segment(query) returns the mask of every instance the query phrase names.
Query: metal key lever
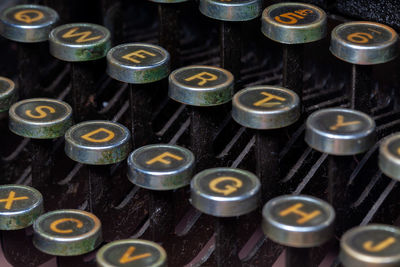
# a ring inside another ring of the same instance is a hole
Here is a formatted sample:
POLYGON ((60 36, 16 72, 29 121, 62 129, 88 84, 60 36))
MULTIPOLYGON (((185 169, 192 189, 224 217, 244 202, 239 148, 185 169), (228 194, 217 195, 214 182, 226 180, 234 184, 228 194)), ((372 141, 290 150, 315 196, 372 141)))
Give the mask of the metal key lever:
POLYGON ((63 61, 70 62, 71 68, 72 104, 75 111, 75 120, 78 122, 88 119, 88 116, 92 116, 95 104, 90 96, 95 93, 97 86, 96 82, 101 76, 105 68, 104 58, 111 47, 111 35, 108 29, 99 25, 87 23, 73 23, 60 26, 52 30, 49 36, 50 48, 50 53, 55 57, 63 61))
POLYGON ((89 210, 98 216, 107 230, 104 240, 113 240, 113 232, 108 230, 115 226, 113 219, 110 215, 112 208, 112 200, 110 199, 111 191, 110 171, 108 165, 117 163, 125 159, 130 151, 131 147, 131 137, 128 129, 122 125, 114 122, 104 121, 86 121, 73 126, 65 133, 65 151, 68 157, 75 161, 89 165, 88 191, 87 192, 89 210))
POLYGON ((303 78, 304 74, 303 49, 303 45, 323 39, 326 35, 326 26, 327 20, 325 12, 316 6, 302 3, 280 3, 269 6, 263 11, 262 18, 262 26, 261 30, 264 35, 274 41, 283 44, 283 86, 296 92, 302 100, 303 97, 303 78))
POLYGON ((185 148, 174 145, 158 144, 154 144, 141 147, 132 152, 128 159, 128 179, 134 184, 148 190, 149 198, 148 206, 149 214, 149 227, 142 237, 157 242, 163 242, 167 236, 173 233, 175 224, 175 211, 174 194, 172 190, 178 189, 188 185, 192 177, 195 159, 193 153, 185 148))
POLYGON ((19 76, 18 74, 19 95, 21 99, 36 96, 43 96, 40 86, 41 80, 39 66, 43 66, 43 58, 41 52, 43 46, 43 42, 47 41, 49 33, 59 20, 57 12, 49 7, 37 5, 17 5, 4 10, 0 16, 0 24, 2 25, 0 34, 7 39, 17 42, 18 48, 18 60, 19 76))
POLYGON ((191 182, 191 203, 195 208, 204 213, 215 216, 216 248, 214 252, 217 266, 236 266, 240 265, 240 260, 238 256, 238 246, 234 240, 236 235, 237 227, 236 223, 237 221, 235 217, 249 213, 258 207, 260 199, 261 187, 259 179, 253 174, 245 170, 230 168, 214 168, 207 169, 195 175, 191 182))
POLYGON ((189 106, 189 115, 191 119, 190 129, 191 137, 190 141, 191 149, 199 162, 196 166, 196 170, 202 170, 207 167, 216 163, 211 161, 213 153, 213 141, 219 129, 219 125, 228 113, 227 108, 225 104, 230 101, 233 93, 234 79, 233 75, 227 70, 211 66, 207 66, 193 65, 194 66, 183 67, 172 72, 169 78, 169 97, 178 102, 185 104, 189 106))
POLYGON ((131 43, 129 44, 123 44, 112 48, 107 55, 107 72, 109 76, 115 79, 132 85, 130 95, 130 117, 133 142, 133 148, 137 148, 147 143, 151 140, 153 135, 150 123, 151 111, 151 106, 149 104, 151 100, 151 95, 161 91, 151 87, 157 85, 154 83, 162 80, 170 73, 170 55, 164 48, 155 45, 140 43, 131 43), (136 137, 136 130, 139 132, 136 137))
MULTIPOLYGON (((329 154, 329 160, 328 177, 329 181, 328 188, 328 198, 330 203, 334 206, 338 213, 338 216, 341 221, 345 221, 346 216, 349 212, 348 203, 348 198, 347 185, 349 180, 351 161, 350 157, 367 151, 373 144, 375 140, 375 123, 373 119, 364 113, 354 110, 338 108, 331 108, 318 111, 310 115, 307 120, 305 140, 308 145, 321 152, 329 154)), ((337 228, 338 233, 340 234, 346 229, 341 229, 337 228)))
POLYGON ((391 28, 385 25, 379 23, 365 22, 350 22, 341 24, 334 28, 331 34, 331 41, 330 50, 332 54, 341 60, 352 64, 351 80, 349 97, 352 108, 366 113, 371 115, 372 105, 371 98, 373 94, 374 84, 372 80, 373 69, 373 65, 388 62, 392 60, 398 56, 399 52, 398 46, 399 40, 397 33, 391 28))
POLYGON ((31 226, 34 221, 38 217, 43 213, 43 199, 41 193, 35 189, 27 186, 15 185, 2 185, 0 188, 0 226, 2 242, 2 248, 7 261, 17 267, 22 266, 36 266, 46 261, 50 258, 49 256, 39 252, 32 244, 32 231, 31 226), (24 252, 21 256, 20 250, 22 246, 24 248, 24 252))
POLYGON ((299 96, 294 92, 285 88, 273 86, 258 86, 244 89, 235 94, 232 103, 232 118, 241 125, 255 130, 256 137, 255 148, 256 164, 257 174, 261 180, 262 190, 262 201, 265 202, 279 192, 276 189, 280 182, 280 165, 279 161, 280 145, 282 138, 282 133, 278 129, 286 127, 294 123, 299 119, 301 112, 301 106, 299 96))

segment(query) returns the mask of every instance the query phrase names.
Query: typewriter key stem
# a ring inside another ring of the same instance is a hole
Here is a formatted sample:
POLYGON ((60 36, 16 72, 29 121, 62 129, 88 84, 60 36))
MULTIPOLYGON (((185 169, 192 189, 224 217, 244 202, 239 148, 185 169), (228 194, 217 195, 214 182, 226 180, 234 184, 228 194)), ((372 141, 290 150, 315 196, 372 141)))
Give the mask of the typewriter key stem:
POLYGON ((351 104, 351 108, 361 111, 370 115, 372 106, 371 100, 371 96, 373 93, 373 88, 374 84, 372 80, 372 76, 373 72, 372 66, 369 66, 352 64, 351 81, 351 93, 350 98, 351 104))
POLYGON ((283 44, 283 87, 290 89, 297 93, 301 100, 302 99, 303 83, 304 66, 304 62, 303 45, 301 44, 287 45, 289 44, 283 44))
POLYGON ((221 115, 227 114, 225 105, 220 106, 208 107, 200 107, 192 106, 188 107, 191 119, 190 130, 191 139, 190 140, 191 144, 190 146, 192 151, 196 157, 197 164, 195 168, 197 172, 204 169, 207 167, 212 167, 215 163, 211 162, 212 157, 213 153, 213 143, 215 138, 220 124, 222 120, 221 115))
POLYGON ((310 250, 311 249, 307 248, 286 247, 285 264, 286 267, 298 267, 296 266, 308 267, 312 266, 310 260, 311 262, 310 254, 310 250))
POLYGON ((264 203, 274 196, 272 195, 277 193, 276 189, 279 182, 280 176, 279 156, 280 148, 280 137, 282 134, 282 132, 277 130, 267 130, 263 131, 259 130, 256 133, 256 158, 257 170, 256 175, 260 178, 261 184, 261 190, 262 194, 261 199, 263 204, 264 203))
POLYGON ((29 151, 31 155, 31 166, 32 186, 43 194, 43 200, 49 204, 46 204, 46 208, 50 208, 49 205, 51 205, 51 201, 52 190, 50 189, 52 184, 51 174, 53 162, 52 147, 52 143, 50 140, 32 139, 31 138, 29 146, 29 151))
POLYGON ((130 84, 130 107, 131 129, 133 143, 133 149, 137 148, 144 145, 153 139, 153 134, 151 122, 152 111, 151 107, 152 97, 152 91, 154 91, 154 84, 130 84))
POLYGON ((165 3, 166 4, 159 4, 158 6, 159 18, 160 22, 159 29, 159 45, 166 49, 169 53, 171 57, 171 69, 177 69, 180 65, 180 55, 179 51, 180 43, 179 16, 180 10, 178 5, 165 3))
POLYGON ((220 41, 221 67, 230 71, 234 75, 235 83, 235 89, 238 90, 241 85, 240 73, 241 65, 241 26, 240 22, 226 22, 224 21, 220 23, 220 41))
POLYGON ((240 266, 240 260, 238 256, 238 245, 236 237, 237 235, 237 227, 238 221, 236 217, 230 217, 224 218, 218 217, 220 218, 216 218, 215 253, 216 261, 218 266, 240 266))
POLYGON ((148 191, 150 195, 149 208, 150 224, 149 228, 150 240, 157 242, 162 242, 168 234, 172 233, 174 228, 174 204, 173 191, 148 191))
POLYGON ((36 97, 41 96, 40 85, 40 62, 43 61, 41 57, 40 50, 40 46, 44 44, 41 43, 17 43, 18 51, 18 69, 19 95, 19 99, 25 99, 31 97, 36 97))
POLYGON ((80 122, 86 119, 92 114, 94 109, 96 105, 94 97, 97 89, 96 83, 100 78, 105 69, 104 60, 96 60, 98 61, 79 62, 75 62, 71 63, 71 75, 72 95, 73 101, 72 99, 73 106, 75 113, 75 121, 80 122))

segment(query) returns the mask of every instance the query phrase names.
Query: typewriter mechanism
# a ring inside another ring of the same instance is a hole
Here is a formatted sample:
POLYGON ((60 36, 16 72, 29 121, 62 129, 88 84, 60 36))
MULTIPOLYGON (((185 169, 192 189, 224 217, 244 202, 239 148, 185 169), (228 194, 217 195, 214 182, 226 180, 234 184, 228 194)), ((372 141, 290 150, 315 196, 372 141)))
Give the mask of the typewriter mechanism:
POLYGON ((393 0, 309 0, 305 1, 223 0, 4 0, 0 2, 0 235, 0 267, 78 267, 83 266, 120 267, 196 267, 256 267, 263 266, 284 267, 389 267, 400 266, 400 121, 399 54, 400 2, 393 0))

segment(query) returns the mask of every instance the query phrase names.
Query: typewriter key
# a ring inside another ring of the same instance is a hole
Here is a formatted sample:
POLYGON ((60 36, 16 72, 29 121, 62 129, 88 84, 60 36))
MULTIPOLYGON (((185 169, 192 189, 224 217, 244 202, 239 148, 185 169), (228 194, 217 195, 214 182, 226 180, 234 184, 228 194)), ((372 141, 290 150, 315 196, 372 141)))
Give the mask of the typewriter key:
POLYGON ((34 232, 33 243, 37 249, 47 254, 59 256, 68 256, 81 255, 92 251, 102 243, 102 237, 101 222, 94 214, 79 210, 68 209, 66 210, 58 210, 49 212, 42 215, 34 222, 33 227, 34 232))
POLYGON ((72 109, 68 104, 62 101, 58 100, 43 98, 36 98, 34 99, 28 99, 17 102, 10 107, 9 114, 9 129, 14 133, 23 137, 31 138, 28 149, 31 156, 31 167, 32 185, 41 192, 43 192, 45 201, 51 197, 51 185, 53 185, 52 174, 53 155, 52 148, 53 143, 51 139, 62 137, 69 127, 73 124, 72 117, 72 109))
POLYGON ((173 230, 175 209, 173 190, 183 187, 189 184, 192 176, 194 165, 194 156, 192 152, 182 147, 174 145, 154 144, 141 147, 132 152, 128 158, 128 177, 131 182, 138 186, 149 190, 150 199, 149 204, 150 223, 149 230, 151 240, 156 241, 162 240, 164 236, 173 230))
POLYGON ((371 267, 391 267, 400 266, 400 229, 394 226, 379 224, 373 224, 369 225, 356 227, 348 231, 342 236, 340 244, 341 248, 340 253, 340 258, 341 262, 344 267, 362 267, 366 266, 371 267))
POLYGON ((191 182, 191 202, 194 207, 202 212, 216 217, 216 247, 215 252, 218 266, 238 266, 240 261, 237 254, 238 250, 236 237, 238 233, 236 232, 237 218, 233 218, 249 213, 258 207, 260 198, 260 180, 252 173, 244 170, 231 168, 214 168, 207 169, 195 175, 191 182))
POLYGON ((60 26, 52 30, 49 36, 50 52, 53 56, 63 61, 70 62, 71 69, 72 100, 75 113, 75 120, 79 122, 88 116, 92 110, 88 104, 90 95, 95 94, 96 86, 95 81, 99 79, 104 70, 104 66, 101 61, 106 55, 111 46, 110 31, 106 28, 99 25, 87 23, 73 23, 60 26))
POLYGON ((246 128, 256 129, 256 145, 257 175, 261 180, 263 202, 271 198, 271 194, 275 192, 274 187, 277 186, 280 180, 279 161, 280 143, 282 132, 277 130, 293 124, 299 119, 301 112, 301 107, 299 98, 297 94, 291 90, 275 86, 258 86, 243 89, 234 95, 232 103, 232 116, 235 121, 246 128))
POLYGON ((263 11, 262 18, 262 26, 261 30, 264 35, 274 41, 283 44, 283 86, 293 90, 302 98, 303 76, 303 44, 317 41, 323 39, 326 35, 326 28, 327 20, 325 12, 316 6, 302 3, 278 3, 270 6, 263 11))
POLYGON ((263 218, 262 223, 263 230, 267 237, 276 242, 282 245, 287 246, 286 251, 286 266, 310 266, 311 257, 309 248, 320 246, 332 238, 334 230, 335 212, 333 208, 327 203, 320 199, 304 195, 284 195, 272 199, 263 207, 262 214, 263 218))
POLYGON ((43 212, 43 199, 41 193, 34 188, 22 185, 2 185, 0 188, 0 230, 16 230, 26 228, 33 224, 33 223, 43 212))
POLYGON ((41 79, 39 71, 34 70, 42 65, 43 58, 41 56, 40 49, 42 45, 40 43, 48 40, 48 35, 59 19, 57 12, 49 7, 37 5, 17 5, 6 9, 0 13, 0 34, 7 39, 17 42, 18 53, 18 57, 17 61, 19 74, 18 78, 19 96, 23 99, 37 94, 41 94, 40 87, 40 83, 41 79))
POLYGON ((128 129, 119 123, 107 121, 87 121, 75 125, 69 129, 65 134, 65 153, 73 160, 84 164, 97 165, 104 165, 117 163, 125 159, 130 151, 131 147, 130 142, 130 133, 128 129))
POLYGON ((367 115, 361 112, 353 110, 341 108, 331 108, 318 111, 311 114, 307 120, 306 127, 305 140, 308 145, 314 149, 323 153, 329 154, 328 161, 329 166, 328 171, 329 186, 328 189, 328 197, 329 201, 335 208, 338 213, 344 218, 349 211, 348 204, 346 207, 346 200, 348 200, 347 184, 350 173, 348 172, 353 161, 353 156, 365 152, 374 144, 375 138, 375 123, 373 119, 367 115))
POLYGON ((234 75, 235 79, 236 87, 240 87, 241 51, 241 39, 242 31, 240 22, 252 20, 259 17, 262 11, 262 0, 232 0, 228 1, 222 0, 200 0, 199 10, 202 14, 213 19, 220 21, 220 51, 221 67, 222 67, 228 70, 234 75))
POLYGON ((16 92, 15 83, 11 80, 7 78, 3 77, 0 76, 0 112, 2 112, 8 110, 11 105, 12 105, 16 98, 17 93, 16 92))
POLYGON ((72 124, 72 108, 65 102, 59 100, 44 98, 36 98, 32 99, 28 99, 20 101, 12 105, 9 111, 9 127, 12 132, 20 136, 36 139, 51 139, 61 137, 72 124))
POLYGON ((384 139, 380 146, 379 159, 379 167, 382 172, 389 177, 396 180, 400 180, 400 134, 396 133, 384 139))
POLYGON ((111 227, 112 221, 109 217, 106 211, 110 209, 110 196, 112 189, 110 173, 109 164, 113 164, 123 161, 128 155, 131 150, 131 139, 129 130, 119 123, 107 121, 87 121, 75 125, 68 130, 65 135, 65 153, 73 160, 87 165, 88 173, 88 188, 87 199, 90 211, 99 216, 106 228, 111 227))
POLYGON ((227 114, 226 105, 223 105, 231 100, 233 92, 234 76, 228 71, 219 67, 194 65, 178 69, 172 72, 169 77, 169 97, 176 101, 190 106, 189 110, 191 121, 190 129, 191 139, 191 149, 196 156, 199 163, 196 167, 200 170, 204 169, 203 166, 211 157, 213 149, 213 140, 220 124, 227 114))
POLYGON ((167 267, 167 255, 165 250, 158 244, 147 240, 131 239, 126 239, 124 240, 118 240, 110 243, 104 246, 98 251, 96 256, 97 266, 102 267, 134 266, 147 267, 167 267))
POLYGON ((155 45, 139 43, 132 43, 128 44, 123 44, 112 48, 107 55, 107 74, 114 79, 130 84, 131 130, 133 134, 133 147, 137 148, 143 145, 152 139, 153 135, 151 123, 151 103, 153 96, 157 91, 155 87, 145 86, 145 84, 151 84, 161 80, 168 76, 170 69, 170 55, 164 48, 155 45))
POLYGON ((330 50, 335 56, 341 60, 348 62, 352 64, 350 101, 351 99, 351 108, 359 110, 367 113, 371 113, 372 104, 370 99, 373 92, 374 83, 371 79, 373 70, 371 65, 389 62, 398 56, 399 52, 399 39, 397 33, 391 28, 385 25, 373 22, 361 21, 363 22, 349 22, 338 25, 331 33, 331 43, 330 50))
POLYGON ((182 147, 174 145, 154 144, 141 147, 132 152, 128 158, 128 164, 129 168, 128 175, 130 181, 139 186, 151 190, 173 190, 188 185, 192 177, 194 162, 194 156, 192 152, 182 147))

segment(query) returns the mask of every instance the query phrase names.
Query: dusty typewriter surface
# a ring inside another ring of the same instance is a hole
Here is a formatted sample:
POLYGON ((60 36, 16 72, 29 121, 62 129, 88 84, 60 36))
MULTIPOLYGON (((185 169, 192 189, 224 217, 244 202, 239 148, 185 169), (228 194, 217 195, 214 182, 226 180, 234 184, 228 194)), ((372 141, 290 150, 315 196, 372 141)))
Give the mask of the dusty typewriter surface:
MULTIPOLYGON (((400 141, 393 139, 385 153, 399 153, 383 164, 382 146, 384 138, 400 131, 399 44, 397 39, 390 51, 381 41, 385 34, 394 34, 400 27, 400 3, 394 0, 331 0, 300 1, 314 6, 281 7, 263 15, 263 10, 282 1, 193 0, 183 1, 119 0, 3 0, 0 4, 0 12, 16 5, 33 4, 53 8, 59 17, 53 28, 70 23, 94 23, 70 25, 54 33, 51 41, 29 34, 30 41, 19 39, 27 30, 6 32, 2 23, 0 75, 14 81, 16 94, 9 104, 27 99, 37 99, 0 112, 0 184, 25 185, 38 190, 43 197, 44 210, 37 215, 59 210, 55 221, 11 229, 0 227, 2 258, 0 266, 111 266, 99 261, 99 249, 110 242, 129 239, 154 241, 166 251, 166 260, 156 244, 148 251, 142 243, 125 244, 126 248, 104 257, 115 257, 121 266, 256 266, 350 266, 348 262, 362 262, 362 251, 344 252, 342 235, 355 227, 379 225, 348 246, 359 246, 372 254, 375 266, 400 266, 399 256, 386 251, 400 244, 399 218, 400 141), (62 250, 65 240, 46 241, 44 232, 53 230, 61 236, 97 227, 84 225, 92 213, 100 219, 101 228, 91 249, 84 248, 84 236, 72 254, 62 250), (286 30, 295 24, 305 27, 310 36, 317 35, 308 26, 308 19, 321 15, 318 10, 326 13, 325 33, 313 40, 284 42, 297 34, 286 30), (331 33, 338 25, 352 21, 370 21, 384 26, 367 25, 360 31, 346 33, 355 45, 331 44, 331 33), (319 217, 333 211, 337 212, 335 222, 326 220, 325 233, 314 225, 319 217), (370 50, 377 51, 369 62, 354 50, 371 41, 370 50), (268 15, 287 25, 280 28, 264 19, 268 15), (156 253, 161 259, 161 265, 146 265, 156 253), (240 96, 236 92, 249 87, 265 91, 260 93, 247 91, 240 96), (328 133, 348 127, 347 137, 328 133), (351 130, 362 124, 366 127, 360 135, 352 134, 351 130), (60 114, 57 108, 64 109, 63 122, 50 120, 60 114), (208 85, 209 95, 204 95, 196 86, 208 85), (382 234, 386 226, 393 230, 391 237, 382 234), (315 128, 329 124, 325 135, 315 128), (243 108, 246 100, 251 101, 252 109, 243 108), (66 209, 82 210, 90 213, 72 213, 66 209), (307 121, 311 114, 321 116, 313 121, 307 121), (283 226, 301 220, 298 227, 283 226), (291 106, 283 106, 283 102, 291 97, 291 106), (46 135, 40 135, 45 127, 50 127, 46 135), (253 185, 255 191, 242 192, 253 185), (175 167, 170 173, 164 165, 175 167), (57 39, 65 39, 63 44, 57 44, 57 39), (40 122, 29 124, 29 118, 40 122), (78 144, 78 137, 86 139, 78 144), (108 37, 108 43, 99 43, 108 37)), ((11 216, 7 212, 28 198, 19 186, 3 194, 0 186, 0 224, 11 216)), ((14 13, 13 19, 31 26, 50 14, 48 10, 36 11, 34 7, 26 6, 14 13)))

